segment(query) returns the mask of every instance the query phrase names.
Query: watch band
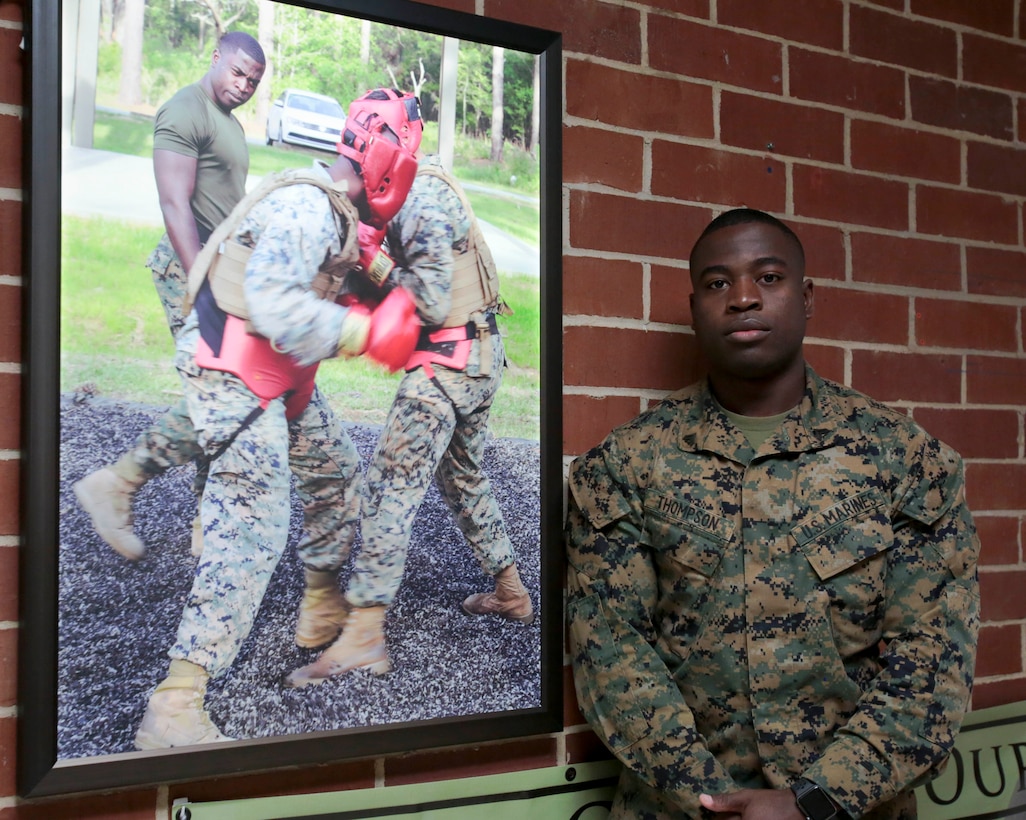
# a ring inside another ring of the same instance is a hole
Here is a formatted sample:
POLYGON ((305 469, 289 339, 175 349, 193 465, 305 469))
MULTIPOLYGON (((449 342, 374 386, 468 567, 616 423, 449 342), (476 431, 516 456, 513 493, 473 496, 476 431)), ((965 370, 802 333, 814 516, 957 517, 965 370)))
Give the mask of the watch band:
POLYGON ((791 788, 795 796, 796 804, 807 820, 831 820, 840 816, 839 808, 820 786, 814 782, 806 779, 800 779, 791 788))

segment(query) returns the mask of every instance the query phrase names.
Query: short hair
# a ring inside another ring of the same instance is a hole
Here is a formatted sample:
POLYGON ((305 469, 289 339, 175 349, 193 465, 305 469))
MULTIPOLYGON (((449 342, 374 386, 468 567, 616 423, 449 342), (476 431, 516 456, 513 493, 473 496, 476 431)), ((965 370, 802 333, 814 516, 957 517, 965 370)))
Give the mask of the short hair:
POLYGON ((770 214, 756 209, 746 208, 738 208, 724 212, 710 222, 693 245, 689 258, 689 263, 700 243, 709 235, 721 229, 738 225, 757 223, 768 225, 775 228, 793 241, 799 252, 801 262, 804 268, 805 260, 804 248, 801 241, 795 232, 783 222, 770 214))
POLYGON ((258 41, 249 34, 239 31, 233 31, 223 35, 218 42, 217 48, 223 53, 233 53, 241 50, 255 61, 261 65, 266 65, 266 58, 263 50, 258 41))

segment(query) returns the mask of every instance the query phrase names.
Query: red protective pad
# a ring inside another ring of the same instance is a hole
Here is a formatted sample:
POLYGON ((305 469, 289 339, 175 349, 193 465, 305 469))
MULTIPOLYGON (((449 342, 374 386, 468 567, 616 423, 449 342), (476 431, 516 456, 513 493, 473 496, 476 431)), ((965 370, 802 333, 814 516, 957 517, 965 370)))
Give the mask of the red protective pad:
POLYGON ((412 354, 419 338, 421 327, 412 298, 402 287, 395 287, 385 298, 372 315, 368 346, 365 355, 383 366, 392 373, 402 369, 412 354))
POLYGON ((266 408, 269 402, 290 390, 295 391, 286 403, 286 417, 291 420, 299 416, 307 406, 313 391, 318 364, 302 366, 286 354, 275 351, 265 337, 247 333, 244 320, 228 314, 219 357, 215 356, 212 350, 201 337, 198 342, 195 358, 198 367, 231 373, 240 378, 260 400, 260 406, 266 408))
POLYGON ((382 250, 381 246, 385 238, 385 231, 360 221, 358 228, 359 264, 367 278, 376 285, 380 286, 388 276, 394 267, 394 261, 382 250))

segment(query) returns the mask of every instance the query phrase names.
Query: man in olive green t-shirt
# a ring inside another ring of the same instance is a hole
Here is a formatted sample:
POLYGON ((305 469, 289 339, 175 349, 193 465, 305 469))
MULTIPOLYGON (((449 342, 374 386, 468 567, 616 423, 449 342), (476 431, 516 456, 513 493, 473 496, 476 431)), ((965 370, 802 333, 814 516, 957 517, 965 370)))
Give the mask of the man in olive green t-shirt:
MULTIPOLYGON (((244 130, 232 111, 249 100, 263 76, 266 60, 262 48, 254 38, 240 31, 223 35, 213 53, 209 69, 199 81, 180 90, 159 109, 155 118, 153 161, 155 179, 166 232, 147 261, 173 337, 177 337, 185 319, 182 309, 186 292, 187 273, 206 238, 244 196, 249 160, 244 130)), ((131 506, 133 496, 144 483, 171 467, 187 464, 202 453, 183 400, 137 438, 135 446, 114 464, 95 471, 75 484, 74 491, 97 531, 111 547, 130 560, 138 560, 146 549, 133 530, 131 506)), ((193 526, 192 551, 198 555, 202 547, 202 531, 193 526)), ((201 488, 203 476, 197 475, 197 482, 201 488)))

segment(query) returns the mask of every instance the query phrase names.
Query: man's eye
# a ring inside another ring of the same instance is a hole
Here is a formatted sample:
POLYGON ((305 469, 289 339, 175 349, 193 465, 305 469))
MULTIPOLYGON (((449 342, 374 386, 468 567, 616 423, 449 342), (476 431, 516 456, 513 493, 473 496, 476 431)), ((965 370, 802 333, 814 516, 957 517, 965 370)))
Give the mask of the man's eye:
POLYGON ((726 280, 719 279, 721 280, 713 280, 708 283, 708 288, 710 289, 717 290, 725 288, 727 284, 726 280))
POLYGON ((762 277, 763 282, 772 283, 779 281, 781 278, 780 274, 775 273, 765 273, 762 277))

